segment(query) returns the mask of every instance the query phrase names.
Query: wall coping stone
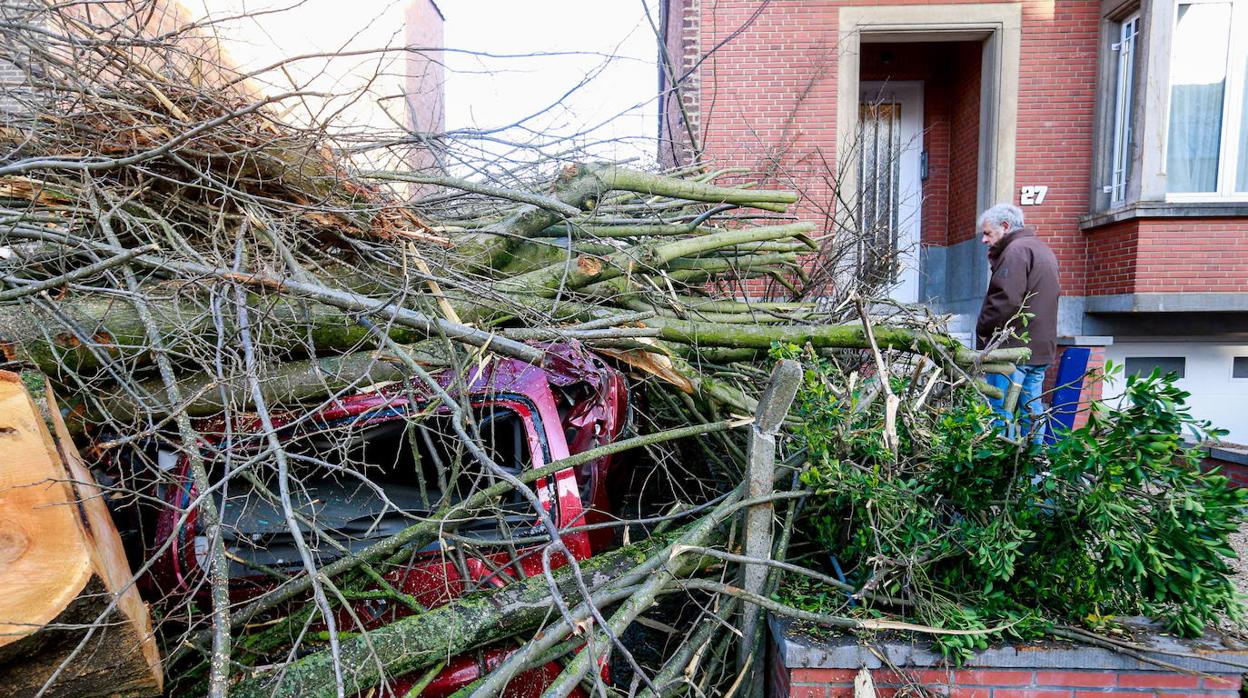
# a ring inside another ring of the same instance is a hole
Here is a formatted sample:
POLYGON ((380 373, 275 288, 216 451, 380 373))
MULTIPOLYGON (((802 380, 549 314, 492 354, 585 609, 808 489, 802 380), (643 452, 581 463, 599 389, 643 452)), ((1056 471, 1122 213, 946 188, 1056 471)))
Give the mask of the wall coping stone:
MULTIPOLYGON (((903 668, 947 667, 949 663, 923 638, 895 638, 869 643, 852 634, 835 634, 828 630, 826 636, 816 638, 803 631, 797 622, 772 614, 769 619, 771 633, 785 668, 867 669, 888 668, 873 651, 883 654, 892 665, 903 668)), ((1110 650, 1075 643, 1051 642, 1034 644, 998 645, 977 652, 962 668, 1001 668, 1149 672, 1175 672, 1110 650)), ((1158 650, 1200 655, 1196 657, 1170 655, 1155 651, 1143 652, 1146 656, 1192 671, 1223 674, 1240 674, 1244 669, 1216 661, 1220 659, 1241 664, 1248 663, 1248 646, 1228 646, 1223 639, 1210 635, 1190 640, 1159 634, 1157 626, 1141 618, 1128 619, 1125 624, 1147 637, 1138 643, 1158 650)))
POLYGON ((1209 457, 1224 461, 1241 465, 1248 465, 1248 446, 1219 445, 1209 447, 1209 457))
POLYGON ((1114 340, 1112 336, 1104 335, 1077 335, 1073 336, 1061 336, 1057 337, 1057 344, 1060 346, 1072 346, 1076 347, 1091 346, 1097 346, 1104 347, 1112 345, 1114 340))

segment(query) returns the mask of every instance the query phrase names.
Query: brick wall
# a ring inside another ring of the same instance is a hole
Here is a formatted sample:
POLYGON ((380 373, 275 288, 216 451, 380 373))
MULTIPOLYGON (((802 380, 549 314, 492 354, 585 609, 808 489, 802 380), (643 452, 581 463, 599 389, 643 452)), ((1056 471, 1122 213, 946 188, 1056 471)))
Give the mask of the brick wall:
POLYGON ((1138 242, 1138 221, 1127 221, 1100 228, 1089 235, 1087 244, 1089 280, 1086 285, 1086 292, 1091 295, 1107 295, 1129 293, 1134 291, 1138 242))
POLYGON ((1206 469, 1217 469, 1223 475, 1228 477, 1232 486, 1240 488, 1248 487, 1248 446, 1239 446, 1231 444, 1222 443, 1208 447, 1207 455, 1202 461, 1202 467, 1206 469))
POLYGON ((1089 211, 1088 186, 1091 175, 1093 115, 1097 87, 1096 82, 1100 2, 1061 0, 1054 2, 1023 2, 1022 46, 1020 60, 1016 187, 1035 185, 1050 186, 1044 204, 1024 208, 1027 220, 1053 249, 1059 260, 1063 294, 1084 295, 1087 253, 1084 234, 1078 229, 1078 220, 1089 211))
POLYGON ((1088 295, 1108 295, 1130 293, 1200 292, 1248 292, 1248 258, 1243 252, 1248 246, 1248 223, 1239 218, 1201 219, 1170 218, 1129 220, 1097 228, 1088 234, 1088 277, 1087 289, 1088 295))
POLYGON ((960 43, 953 48, 956 65, 953 73, 958 78, 949 87, 953 124, 957 125, 951 132, 950 196, 949 203, 947 244, 956 244, 977 236, 974 225, 978 215, 978 166, 981 99, 982 47, 977 43, 960 43))
POLYGON ((658 154, 660 162, 669 167, 694 160, 694 151, 689 136, 691 129, 694 134, 700 133, 699 105, 700 101, 699 72, 695 67, 702 54, 699 49, 700 0, 669 0, 665 5, 663 34, 667 65, 660 65, 661 113, 658 154), (683 116, 688 116, 692 129, 686 126, 683 116))
POLYGON ((1226 218, 1222 219, 1157 219, 1140 221, 1139 244, 1137 256, 1135 293, 1164 292, 1248 292, 1248 220, 1226 218))
MULTIPOLYGON (((0 57, 0 112, 20 112, 26 109, 23 105, 29 103, 28 83, 25 64, 27 56, 25 50, 9 43, 4 50, 11 54, 20 54, 0 57)), ((0 3, 0 20, 21 24, 37 23, 41 21, 33 10, 33 0, 8 0, 0 3)))
MULTIPOLYGON (((872 676, 879 696, 894 696, 905 686, 921 685, 933 695, 963 698, 1139 698, 1148 697, 1229 698, 1239 695, 1240 677, 1236 675, 1201 676, 1166 672, 1121 672, 1094 670, 1063 671, 1045 670, 963 670, 920 670, 898 673, 885 670, 872 670, 872 676)), ((805 698, 854 698, 853 682, 858 670, 834 669, 794 669, 782 681, 773 675, 772 688, 788 687, 787 693, 777 694, 805 698)))
POLYGON ((885 635, 865 637, 831 631, 813 632, 797 621, 774 615, 768 618, 768 687, 770 696, 799 696, 803 698, 852 698, 854 678, 866 666, 879 696, 909 695, 958 696, 969 698, 1159 698, 1186 696, 1193 698, 1230 698, 1239 694, 1241 679, 1238 669, 1248 657, 1238 644, 1212 633, 1193 639, 1178 639, 1163 633, 1160 626, 1140 619, 1119 619, 1140 648, 1140 659, 1093 646, 1074 643, 999 643, 973 652, 964 667, 952 667, 926 640, 885 635), (1166 667, 1143 660, 1157 660, 1169 663, 1166 667))

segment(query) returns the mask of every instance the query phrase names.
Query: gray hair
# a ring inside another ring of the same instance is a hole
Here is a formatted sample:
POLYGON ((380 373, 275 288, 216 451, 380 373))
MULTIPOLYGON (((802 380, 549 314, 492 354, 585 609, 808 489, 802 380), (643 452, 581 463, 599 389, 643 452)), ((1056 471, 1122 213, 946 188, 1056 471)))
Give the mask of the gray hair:
POLYGON ((1024 227, 1024 214, 1018 207, 1007 203, 999 203, 981 213, 978 219, 977 228, 981 230, 986 222, 995 228, 1001 228, 1003 223, 1008 223, 1011 231, 1024 227))

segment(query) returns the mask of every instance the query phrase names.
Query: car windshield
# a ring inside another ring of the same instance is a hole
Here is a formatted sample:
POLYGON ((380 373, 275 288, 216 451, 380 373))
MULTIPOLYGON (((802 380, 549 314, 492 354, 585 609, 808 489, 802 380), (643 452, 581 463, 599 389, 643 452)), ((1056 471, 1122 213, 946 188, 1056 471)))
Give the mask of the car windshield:
MULTIPOLYGON (((379 416, 374 411, 317 425, 288 435, 283 444, 290 463, 290 501, 314 556, 323 562, 395 534, 443 506, 459 502, 473 492, 496 482, 497 476, 483 468, 453 431, 449 416, 438 414, 379 416)), ((266 567, 285 570, 301 566, 280 499, 275 462, 266 458, 266 466, 254 469, 260 482, 239 488, 244 479, 233 478, 223 497, 223 523, 238 573, 247 574, 266 567)), ((514 475, 532 467, 528 430, 523 417, 509 407, 490 405, 473 410, 481 444, 494 462, 514 475)), ((531 507, 520 493, 512 492, 486 510, 467 512, 455 532, 468 538, 495 539, 524 534, 535 520, 531 507)))

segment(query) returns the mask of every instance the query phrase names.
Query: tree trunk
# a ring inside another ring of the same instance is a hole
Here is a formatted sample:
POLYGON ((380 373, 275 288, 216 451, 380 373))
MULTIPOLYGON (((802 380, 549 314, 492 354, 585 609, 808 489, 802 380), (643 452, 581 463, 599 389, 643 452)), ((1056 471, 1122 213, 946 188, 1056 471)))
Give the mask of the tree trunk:
POLYGON ((148 611, 131 582, 132 576, 120 539, 100 493, 68 437, 54 402, 48 405, 58 436, 54 439, 17 373, 0 372, 0 440, 5 452, 5 466, 0 471, 0 603, 0 683, 6 696, 35 695, 48 683, 47 696, 155 695, 162 689, 162 675, 148 611))
MULTIPOLYGON (((491 591, 473 594, 427 612, 408 617, 341 643, 342 670, 347 695, 365 691, 380 684, 379 662, 390 676, 396 676, 432 665, 451 656, 528 631, 547 621, 555 622, 561 619, 552 604, 551 591, 544 576, 537 575, 491 591)), ((237 684, 231 693, 236 698, 287 698, 335 695, 334 668, 329 650, 306 656, 281 669, 271 670, 237 684)), ((587 582, 601 588, 601 580, 619 579, 669 541, 668 537, 658 537, 580 562, 580 568, 587 582)), ((569 567, 564 567, 553 574, 559 589, 573 607, 581 600, 569 567)))
MULTIPOLYGON (((386 352, 372 350, 337 356, 286 362, 267 367, 260 378, 262 394, 268 406, 287 406, 320 399, 331 393, 353 387, 359 389, 372 384, 399 381, 410 377, 404 366, 386 352)), ((183 411, 194 417, 210 416, 222 412, 227 404, 237 409, 250 409, 252 402, 250 379, 244 375, 234 375, 221 382, 208 373, 186 375, 178 381, 182 395, 195 396, 182 406, 183 411)), ((118 391, 101 398, 102 413, 89 415, 94 418, 130 422, 141 416, 161 417, 168 413, 168 403, 161 399, 142 404, 129 393, 118 391)), ((441 368, 447 363, 438 350, 442 345, 434 340, 404 347, 422 365, 441 368)), ((153 379, 140 384, 146 394, 161 395, 165 389, 160 379, 153 379)))
MULTIPOLYGON (((22 304, 0 306, 0 353, 6 361, 26 361, 58 379, 71 371, 98 370, 108 357, 123 363, 149 363, 147 334, 133 306, 124 299, 85 295, 57 304, 63 319, 22 304)), ((265 313, 264 334, 256 341, 302 353, 311 350, 326 352, 373 345, 370 332, 339 310, 313 301, 267 296, 255 303, 265 313)), ((218 333, 205 292, 168 287, 163 294, 154 289, 148 301, 167 349, 178 356, 197 344, 215 344, 218 333)), ((396 341, 408 343, 425 339, 428 334, 393 324, 389 332, 396 341)), ((233 313, 225 312, 222 319, 227 343, 232 341, 233 313)))

